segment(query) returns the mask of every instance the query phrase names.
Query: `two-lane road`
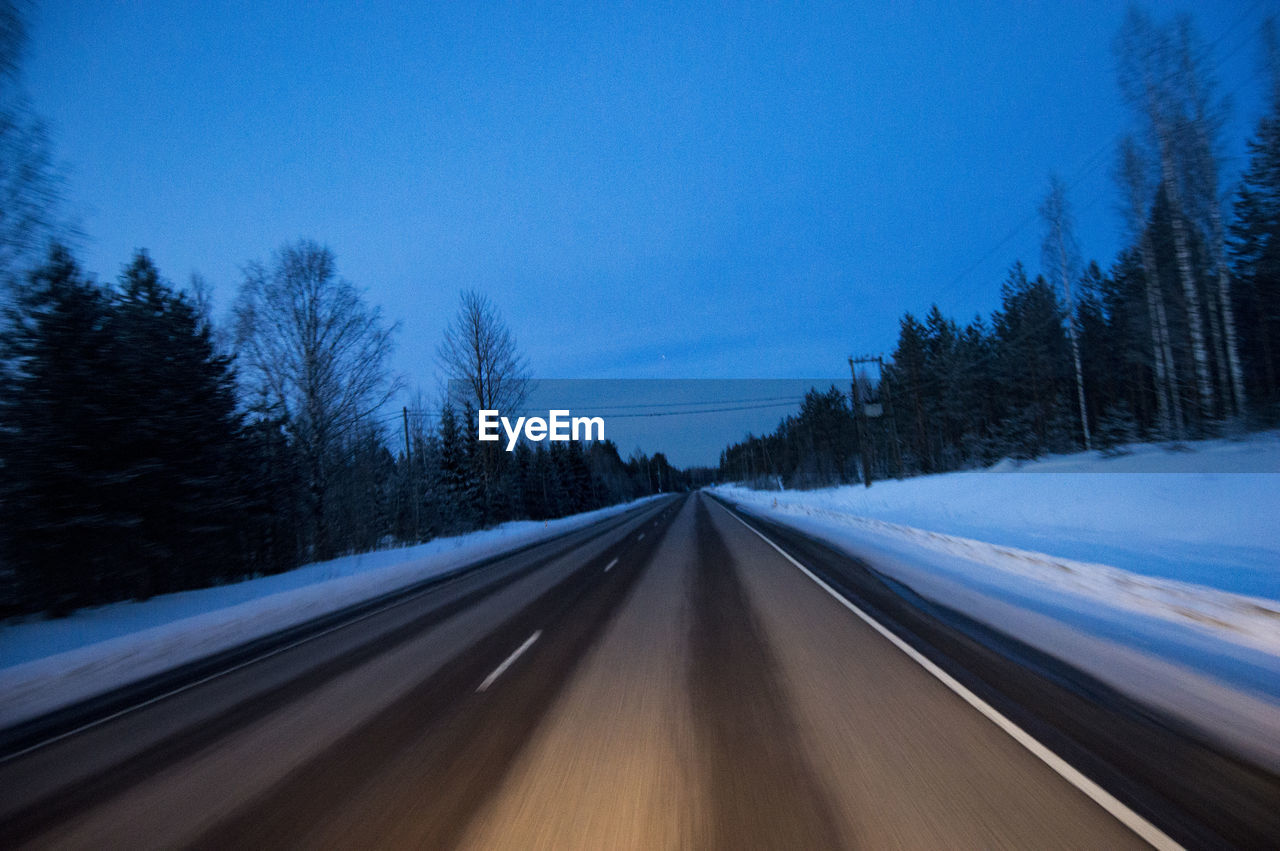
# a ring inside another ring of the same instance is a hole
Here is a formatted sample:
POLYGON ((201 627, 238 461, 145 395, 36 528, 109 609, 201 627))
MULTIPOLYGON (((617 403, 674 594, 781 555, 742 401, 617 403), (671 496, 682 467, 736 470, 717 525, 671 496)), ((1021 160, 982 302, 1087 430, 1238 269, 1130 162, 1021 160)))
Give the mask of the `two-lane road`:
POLYGON ((628 602, 540 724, 532 740, 464 835, 464 848, 623 848, 1136 847, 1142 845, 1132 833, 889 644, 710 499, 687 500, 628 602))
POLYGON ((1164 835, 1103 792, 1090 797, 1070 771, 1046 761, 814 580, 778 548, 713 499, 672 498, 478 569, 385 610, 0 765, 0 844, 62 847, 414 847, 527 848, 1136 847, 1164 835))

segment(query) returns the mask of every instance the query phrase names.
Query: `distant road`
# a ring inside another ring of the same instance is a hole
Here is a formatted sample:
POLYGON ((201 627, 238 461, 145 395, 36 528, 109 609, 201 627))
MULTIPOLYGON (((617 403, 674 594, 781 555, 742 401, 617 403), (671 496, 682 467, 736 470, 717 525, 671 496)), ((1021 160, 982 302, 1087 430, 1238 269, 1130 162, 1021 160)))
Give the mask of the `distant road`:
POLYGON ((741 517, 707 496, 665 499, 480 567, 387 607, 179 691, 0 762, 0 845, 64 848, 153 847, 701 848, 1119 848, 1155 845, 1261 845, 1280 835, 1278 779, 1224 756, 1066 668, 881 581, 876 573, 791 532, 741 517))

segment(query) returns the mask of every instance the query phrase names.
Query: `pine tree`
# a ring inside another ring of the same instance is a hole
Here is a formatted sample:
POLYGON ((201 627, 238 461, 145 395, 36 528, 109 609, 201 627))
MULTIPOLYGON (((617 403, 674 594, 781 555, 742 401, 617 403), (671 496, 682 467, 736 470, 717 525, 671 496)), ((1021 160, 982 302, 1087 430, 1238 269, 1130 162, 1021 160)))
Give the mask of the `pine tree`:
POLYGON ((441 513, 445 528, 450 534, 475 529, 480 521, 475 480, 471 474, 465 436, 451 404, 447 401, 442 405, 438 428, 439 440, 439 465, 437 487, 441 501, 441 513))
POLYGON ((7 353, 12 368, 4 400, 4 489, 7 505, 6 548, 28 606, 62 612, 86 604, 198 586, 245 572, 245 550, 240 528, 247 505, 241 422, 236 412, 230 361, 214 352, 209 333, 188 302, 164 283, 148 257, 140 253, 124 273, 118 297, 85 280, 68 253, 59 247, 32 280, 15 313, 7 353))
POLYGON ((930 450, 930 427, 926 410, 926 385, 928 381, 924 329, 911 313, 906 313, 901 320, 898 341, 887 376, 895 403, 895 412, 899 419, 899 434, 904 443, 903 454, 906 471, 929 473, 934 471, 934 462, 930 450))
POLYGON ((236 540, 247 500, 242 489, 242 420, 236 409, 234 378, 229 359, 216 353, 209 331, 187 299, 164 282, 147 254, 140 251, 121 277, 121 294, 111 327, 119 355, 118 406, 129 415, 114 450, 119 473, 118 504, 135 519, 130 541, 132 553, 147 569, 134 593, 141 596, 200 585, 240 572, 236 540))
POLYGON ((568 513, 567 502, 568 495, 562 473, 563 467, 558 444, 553 444, 549 450, 546 443, 539 443, 534 456, 534 472, 535 486, 538 490, 538 498, 540 515, 537 519, 553 518, 563 516, 568 513))
POLYGON ((302 559, 304 548, 303 531, 306 525, 304 459, 296 444, 290 439, 287 417, 280 410, 261 403, 251 410, 252 420, 246 425, 244 463, 248 486, 246 494, 248 510, 240 526, 246 552, 246 571, 251 574, 275 574, 296 567, 302 559))
POLYGON ((930 454, 936 461, 939 470, 953 469, 959 465, 958 453, 965 417, 959 406, 962 400, 961 377, 958 371, 958 331, 954 322, 944 317, 935 303, 925 319, 925 364, 929 379, 923 389, 926 399, 926 410, 932 422, 930 454))
POLYGON ((636 494, 636 487, 627 472, 626 466, 621 459, 616 445, 612 439, 591 443, 586 451, 587 461, 593 477, 600 485, 606 505, 633 499, 636 494))
POLYGON ((1125 376, 1122 360, 1123 347, 1119 339, 1113 334, 1108 318, 1104 296, 1109 285, 1096 263, 1090 263, 1079 282, 1075 313, 1075 321, 1081 352, 1080 374, 1086 394, 1086 409, 1089 415, 1091 429, 1096 432, 1104 412, 1116 406, 1123 396, 1123 383, 1125 376))
POLYGON ((479 441, 477 432, 478 416, 477 409, 467 400, 463 405, 462 416, 459 423, 464 475, 466 482, 466 491, 475 528, 488 528, 496 522, 498 511, 497 505, 499 498, 497 491, 499 484, 490 470, 496 459, 490 451, 499 444, 479 441))
POLYGON ((577 513, 590 510, 598 507, 595 482, 587 465, 581 444, 575 440, 565 445, 564 467, 570 500, 570 513, 577 513))
POLYGON ((997 386, 993 378, 993 344, 990 333, 981 316, 976 316, 961 334, 956 349, 956 364, 958 408, 963 425, 961 439, 964 463, 987 465, 999 459, 994 432, 997 386))
POLYGON ((48 610, 61 614, 101 599, 99 580, 110 576, 119 564, 116 555, 132 521, 115 500, 113 459, 102 452, 103 430, 119 433, 122 416, 116 409, 114 349, 110 329, 111 305, 101 288, 86 279, 65 247, 54 246, 45 265, 31 274, 11 313, 5 351, 4 395, 0 411, 2 418, 3 463, 0 468, 5 559, 13 571, 19 605, 30 610, 48 610))
POLYGON ((1099 444, 1106 455, 1123 454, 1125 445, 1137 439, 1137 429, 1135 420, 1127 404, 1120 402, 1106 411, 1099 421, 1097 431, 1099 444))
POLYGON ((1268 114, 1261 119, 1254 137, 1249 143, 1250 160, 1235 201, 1235 223, 1232 228, 1231 252, 1234 260, 1233 298, 1239 319, 1241 350, 1248 397, 1256 401, 1267 421, 1274 422, 1280 418, 1280 68, 1273 68, 1271 100, 1268 114))
POLYGON ((414 542, 426 541, 440 534, 444 522, 443 503, 437 488, 432 485, 440 480, 440 441, 438 433, 432 430, 422 429, 420 435, 414 438, 413 448, 414 465, 418 478, 415 485, 418 505, 417 532, 414 542))
POLYGON ((1065 433, 1057 419, 1069 413, 1069 408, 1060 403, 1067 389, 1071 359, 1064 326, 1064 310, 1054 290, 1041 278, 1029 281, 1021 264, 1016 264, 1003 288, 1001 309, 992 316, 995 333, 995 363, 1004 411, 1004 436, 1008 449, 1018 457, 1035 457, 1047 450, 1061 451, 1071 447, 1058 445, 1052 438, 1065 433))
POLYGON ((518 519, 534 519, 537 513, 537 506, 534 500, 535 496, 533 481, 533 453, 526 441, 518 442, 513 452, 513 460, 509 466, 510 476, 510 498, 518 519))

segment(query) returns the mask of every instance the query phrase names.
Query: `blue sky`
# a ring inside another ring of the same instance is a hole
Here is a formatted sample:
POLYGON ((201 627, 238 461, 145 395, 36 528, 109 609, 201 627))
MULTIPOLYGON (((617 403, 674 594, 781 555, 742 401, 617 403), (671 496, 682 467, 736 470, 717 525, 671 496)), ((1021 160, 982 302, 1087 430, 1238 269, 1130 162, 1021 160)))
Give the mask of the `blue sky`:
MULTIPOLYGON (((114 277, 136 247, 147 247, 167 276, 182 283, 195 270, 212 281, 221 307, 230 302, 243 264, 303 235, 334 249, 341 271, 402 325, 396 364, 412 386, 436 387, 434 349, 462 288, 477 287, 500 305, 539 377, 792 377, 842 374, 850 352, 891 352, 902 311, 925 312, 933 301, 959 319, 994 308, 1005 271, 1016 258, 1039 268, 1039 227, 1035 220, 998 245, 1034 212, 1055 169, 1070 183, 1083 253, 1109 263, 1120 244, 1108 146, 1130 123, 1115 86, 1111 42, 1125 8, 1114 2, 747 4, 611 4, 112 2, 43 3, 36 10, 25 82, 69 169, 69 203, 85 231, 84 264, 101 277, 114 277)), ((1191 10, 1235 109, 1225 135, 1233 172, 1259 114, 1261 83, 1255 30, 1274 3, 1222 2, 1191 10)))

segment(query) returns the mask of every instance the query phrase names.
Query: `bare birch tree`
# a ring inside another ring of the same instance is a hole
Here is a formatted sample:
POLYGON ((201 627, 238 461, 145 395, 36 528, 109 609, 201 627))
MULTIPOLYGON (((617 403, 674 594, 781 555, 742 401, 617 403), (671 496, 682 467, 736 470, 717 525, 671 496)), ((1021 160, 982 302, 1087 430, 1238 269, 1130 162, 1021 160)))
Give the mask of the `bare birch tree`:
POLYGON ((437 350, 438 359, 448 378, 453 382, 450 401, 459 405, 471 404, 476 410, 514 410, 523 403, 528 388, 527 363, 517 348, 515 340, 496 307, 487 297, 473 290, 462 292, 458 312, 446 329, 444 338, 437 350))
POLYGON ((14 286, 26 267, 38 261, 53 235, 74 236, 73 229, 57 219, 57 210, 61 196, 61 176, 53 161, 52 149, 45 126, 32 107, 21 83, 20 70, 26 39, 25 14, 28 3, 0 0, 0 286, 14 286))
POLYGON ((1226 252, 1226 235, 1219 184, 1221 158, 1218 149, 1218 134, 1226 106, 1214 97, 1212 81, 1198 53, 1190 18, 1184 15, 1177 21, 1177 44, 1180 87, 1187 101, 1187 115, 1180 129, 1188 164, 1190 206, 1203 230, 1214 277, 1215 309, 1209 310, 1218 346, 1215 352, 1220 384, 1227 398, 1224 407, 1229 415, 1240 416, 1246 399, 1231 292, 1230 273, 1226 252))
POLYGON ((1177 134, 1180 124, 1188 119, 1175 89, 1178 78, 1175 51, 1168 32, 1154 24, 1141 10, 1135 6, 1130 8, 1116 45, 1119 62, 1119 80, 1122 93, 1143 118, 1157 155, 1161 188, 1168 202, 1178 275, 1184 297, 1200 422, 1213 417, 1214 392, 1209 369, 1209 352, 1204 333, 1204 322, 1199 289, 1194 271, 1177 153, 1177 134))
POLYGON ((1158 417, 1164 436, 1182 438, 1184 429, 1184 418, 1163 293, 1160 283, 1159 270, 1148 222, 1148 201, 1152 194, 1147 176, 1147 168, 1136 142, 1129 136, 1121 141, 1118 175, 1124 197, 1125 218, 1132 239, 1136 241, 1142 266, 1152 345, 1158 417))
POLYGON ((337 275, 334 255, 329 249, 307 239, 280 248, 268 266, 258 263, 248 264, 234 310, 237 346, 244 375, 251 389, 283 409, 305 460, 311 503, 313 556, 322 559, 332 555, 325 519, 329 467, 334 451, 368 416, 388 401, 399 385, 391 378, 387 364, 397 326, 384 324, 378 307, 368 307, 354 285, 337 275))
POLYGON ((1084 446, 1087 451, 1093 449, 1085 395, 1077 321, 1076 305, 1072 290, 1072 282, 1079 273, 1079 253, 1074 234, 1074 226, 1066 196, 1066 188, 1060 178, 1055 175, 1050 178, 1049 191, 1039 211, 1046 229, 1042 250, 1043 260, 1050 278, 1061 285, 1067 310, 1067 328, 1073 359, 1078 407, 1084 446))
MULTIPOLYGON (((448 403, 472 411, 487 410, 514 411, 523 404, 528 387, 527 363, 517 348, 515 340, 496 307, 487 297, 473 290, 461 292, 459 310, 447 328, 436 354, 450 382, 448 403)), ((504 462, 497 443, 480 443, 479 448, 482 476, 481 489, 482 523, 493 518, 496 480, 504 462)), ((469 422, 465 428, 475 429, 477 423, 469 422)))

